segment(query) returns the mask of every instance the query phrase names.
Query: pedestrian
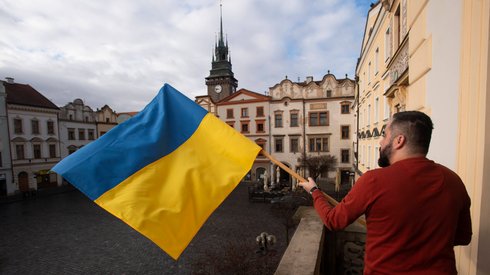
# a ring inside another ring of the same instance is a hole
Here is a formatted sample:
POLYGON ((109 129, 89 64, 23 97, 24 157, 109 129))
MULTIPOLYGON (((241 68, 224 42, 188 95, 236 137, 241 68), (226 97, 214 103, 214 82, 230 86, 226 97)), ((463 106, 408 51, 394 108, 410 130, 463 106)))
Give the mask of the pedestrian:
POLYGON ((378 161, 380 168, 365 172, 342 201, 334 207, 330 205, 324 195, 320 192, 313 179, 308 178, 308 182, 301 182, 300 185, 313 196, 314 206, 328 230, 341 230, 364 214, 366 219, 367 231, 364 265, 364 274, 457 274, 453 247, 459 245, 469 245, 472 234, 470 211, 470 199, 463 183, 457 174, 449 169, 426 158, 429 148, 433 126, 430 116, 418 111, 397 112, 388 123, 380 143, 380 156, 378 161))

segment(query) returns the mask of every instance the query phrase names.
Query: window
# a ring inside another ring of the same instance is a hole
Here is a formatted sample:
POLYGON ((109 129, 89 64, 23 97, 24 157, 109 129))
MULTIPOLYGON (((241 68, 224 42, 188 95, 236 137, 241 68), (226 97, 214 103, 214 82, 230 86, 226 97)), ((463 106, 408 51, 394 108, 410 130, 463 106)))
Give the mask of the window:
POLYGON ((379 119, 379 99, 378 96, 375 100, 375 115, 374 122, 377 123, 379 119))
POLYGON ((110 118, 106 118, 105 121, 106 119, 106 123, 110 123, 110 118))
POLYGON ((101 137, 103 135, 107 132, 105 131, 101 131, 100 134, 101 137))
POLYGON ((341 149, 341 162, 344 163, 349 163, 350 161, 350 153, 349 149, 341 149))
POLYGON ((241 132, 244 133, 248 133, 249 131, 249 123, 248 121, 246 122, 241 122, 241 132))
POLYGON ((374 62, 375 70, 375 75, 377 75, 379 71, 378 64, 379 52, 379 48, 376 48, 375 53, 375 58, 374 62))
POLYGON ((257 108, 256 106, 256 116, 259 117, 264 117, 264 108, 262 106, 258 106, 257 108))
POLYGON ((326 97, 329 98, 327 97, 332 97, 332 91, 331 90, 327 90, 326 93, 326 97))
POLYGON ((14 119, 14 133, 17 134, 21 134, 23 133, 22 128, 22 119, 14 119))
POLYGON ((341 114, 350 114, 350 104, 348 103, 342 103, 341 106, 341 114))
POLYGON ((248 108, 241 108, 241 117, 248 117, 248 108))
POLYGON ((95 138, 94 134, 94 130, 92 129, 88 129, 88 139, 90 140, 94 140, 95 138))
POLYGON ((234 116, 233 109, 227 109, 226 112, 227 110, 227 114, 226 118, 234 118, 234 116))
POLYGON ((275 152, 283 152, 283 138, 281 137, 279 138, 275 138, 275 152))
POLYGON ((400 10, 400 6, 398 6, 395 12, 394 23, 394 44, 397 49, 399 45, 401 42, 401 23, 400 10))
POLYGON ((226 122, 230 127, 234 128, 234 122, 226 122))
POLYGON ((374 167, 377 168, 380 166, 376 163, 378 163, 379 155, 379 147, 377 146, 375 147, 374 156, 374 163, 375 161, 374 167))
POLYGON ((391 54, 391 39, 390 28, 388 27, 385 33, 385 62, 390 58, 391 54))
POLYGON ((278 128, 283 127, 282 124, 282 113, 276 113, 275 116, 275 127, 278 128))
POLYGON ((309 126, 328 126, 329 122, 328 121, 328 112, 313 112, 309 114, 309 126))
POLYGON ((34 119, 35 120, 31 120, 31 126, 32 134, 39 134, 39 121, 34 119))
POLYGON ((72 128, 68 128, 68 140, 75 140, 75 129, 72 128))
POLYGON ((48 134, 53 135, 54 133, 54 122, 52 121, 47 121, 47 130, 48 134))
POLYGON ((298 113, 291 113, 290 116, 290 127, 298 127, 298 113))
POLYGON ((54 144, 50 144, 49 146, 49 150, 50 158, 56 158, 56 145, 54 144))
POLYGON ((79 135, 79 140, 85 140, 85 129, 78 129, 79 135))
POLYGON ((21 160, 24 159, 25 159, 24 152, 24 145, 20 144, 17 144, 16 147, 16 153, 17 159, 21 160))
POLYGON ((35 144, 34 143, 33 148, 34 159, 40 159, 41 157, 41 145, 39 144, 35 144))
POLYGON ((69 120, 73 120, 73 115, 71 113, 69 116, 69 120))
POLYGON ((371 166, 371 146, 368 146, 368 147, 367 151, 368 149, 367 156, 368 157, 367 164, 367 168, 369 169, 371 166))
POLYGON ((364 144, 362 147, 362 162, 365 167, 366 165, 366 147, 364 144))
POLYGON ((371 62, 369 62, 368 65, 368 85, 371 81, 371 62))
POLYGON ((258 122, 257 121, 256 128, 258 133, 264 132, 264 122, 262 121, 258 122))
POLYGON ((341 139, 349 139, 350 133, 350 126, 348 125, 343 125, 345 126, 341 126, 341 139))
POLYGON ((329 150, 328 146, 329 144, 328 137, 316 137, 314 138, 309 138, 309 146, 310 152, 328 152, 329 150))
POLYGON ((372 105, 368 104, 367 111, 367 125, 370 125, 371 123, 371 106, 372 105))
POLYGON ((297 137, 291 137, 290 140, 290 152, 295 153, 299 152, 299 138, 297 137))
POLYGON ((389 99, 385 97, 384 100, 384 118, 385 120, 389 118, 390 116, 390 108, 388 100, 389 99))

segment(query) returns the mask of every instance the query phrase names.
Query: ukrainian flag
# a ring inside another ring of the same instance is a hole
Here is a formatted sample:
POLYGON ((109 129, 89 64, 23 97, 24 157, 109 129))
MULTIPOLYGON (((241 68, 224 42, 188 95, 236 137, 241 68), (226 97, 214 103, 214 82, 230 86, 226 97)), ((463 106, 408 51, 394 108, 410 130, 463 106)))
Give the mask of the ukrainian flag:
POLYGON ((169 85, 165 84, 154 99, 138 114, 61 161, 52 170, 61 175, 99 205, 154 242, 173 258, 177 259, 210 215, 224 200, 251 168, 253 162, 261 148, 169 85))

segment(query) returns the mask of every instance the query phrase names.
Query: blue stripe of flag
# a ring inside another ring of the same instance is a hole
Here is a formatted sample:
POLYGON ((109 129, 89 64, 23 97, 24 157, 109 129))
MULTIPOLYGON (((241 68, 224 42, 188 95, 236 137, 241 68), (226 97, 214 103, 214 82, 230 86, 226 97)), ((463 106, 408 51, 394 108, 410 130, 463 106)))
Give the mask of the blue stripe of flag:
POLYGON ((52 170, 61 175, 90 198, 94 200, 142 168, 174 151, 194 133, 207 111, 185 96, 168 84, 165 84, 154 99, 137 115, 114 128, 101 137, 82 148, 61 161, 52 170))

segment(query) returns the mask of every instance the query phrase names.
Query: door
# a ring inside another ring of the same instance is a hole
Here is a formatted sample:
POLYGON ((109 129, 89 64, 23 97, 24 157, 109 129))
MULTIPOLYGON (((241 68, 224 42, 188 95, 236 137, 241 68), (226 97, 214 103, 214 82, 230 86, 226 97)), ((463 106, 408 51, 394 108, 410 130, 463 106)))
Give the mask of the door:
POLYGON ((28 174, 25 172, 20 172, 18 175, 19 186, 19 190, 22 192, 28 192, 29 190, 28 174))

